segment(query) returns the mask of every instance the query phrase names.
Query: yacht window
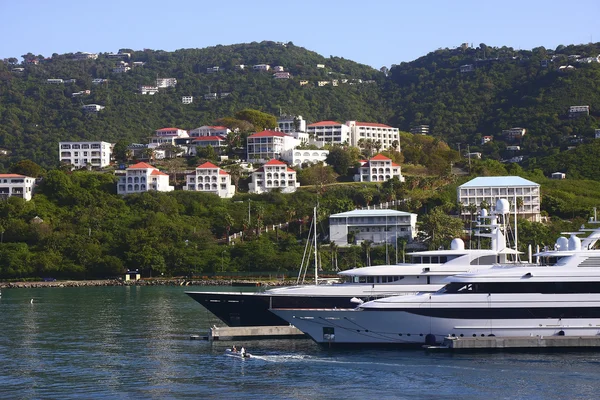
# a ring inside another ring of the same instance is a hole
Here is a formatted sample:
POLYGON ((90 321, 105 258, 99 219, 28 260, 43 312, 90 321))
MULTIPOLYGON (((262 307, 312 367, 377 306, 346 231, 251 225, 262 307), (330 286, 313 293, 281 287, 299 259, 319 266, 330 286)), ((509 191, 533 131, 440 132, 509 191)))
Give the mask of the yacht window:
POLYGON ((447 256, 440 256, 439 259, 440 263, 445 263, 449 260, 447 260, 447 256))
POLYGON ((431 259, 431 263, 439 263, 439 257, 437 256, 432 256, 431 259))
POLYGON ((383 283, 387 283, 388 281, 388 277, 386 276, 382 276, 381 278, 381 282, 383 283))
POLYGON ((423 259, 423 263, 425 264, 429 264, 430 262, 430 257, 428 256, 424 256, 423 259))
POLYGON ((367 278, 367 283, 375 283, 375 277, 370 276, 368 277, 367 278))
POLYGON ((366 283, 366 277, 362 276, 360 276, 359 279, 359 283, 366 283))
POLYGON ((486 293, 490 294, 497 293, 531 293, 554 294, 583 293, 600 293, 600 285, 596 282, 524 282, 504 282, 492 283, 488 282, 468 284, 457 282, 451 283, 440 289, 439 293, 486 293))
POLYGON ((471 260, 470 265, 491 265, 497 263, 497 256, 495 255, 485 255, 471 260))

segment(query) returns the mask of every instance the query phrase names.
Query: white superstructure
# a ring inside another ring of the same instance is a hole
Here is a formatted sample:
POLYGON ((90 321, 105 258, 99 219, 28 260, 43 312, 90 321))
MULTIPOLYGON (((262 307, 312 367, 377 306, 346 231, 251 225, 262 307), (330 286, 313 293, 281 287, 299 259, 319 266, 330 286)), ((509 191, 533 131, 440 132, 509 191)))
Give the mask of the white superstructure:
POLYGON ((78 168, 89 166, 100 168, 110 165, 112 154, 113 144, 102 141, 75 141, 71 142, 59 142, 59 158, 61 163, 66 163, 78 168))

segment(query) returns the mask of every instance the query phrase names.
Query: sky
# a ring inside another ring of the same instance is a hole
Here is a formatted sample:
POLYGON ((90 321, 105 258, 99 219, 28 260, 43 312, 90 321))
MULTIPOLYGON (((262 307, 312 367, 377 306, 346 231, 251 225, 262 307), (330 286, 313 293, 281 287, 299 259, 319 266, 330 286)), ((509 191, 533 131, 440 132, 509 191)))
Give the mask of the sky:
POLYGON ((29 52, 46 56, 80 51, 95 52, 116 52, 121 48, 140 50, 145 48, 169 51, 185 48, 198 48, 266 40, 290 42, 327 57, 336 56, 378 68, 413 60, 439 48, 452 48, 466 42, 477 46, 481 43, 491 46, 508 46, 517 49, 529 49, 540 46, 553 49, 560 45, 600 42, 600 25, 597 20, 600 10, 600 0, 581 0, 574 2, 551 0, 492 1, 488 0, 421 1, 380 0, 373 3, 364 0, 328 1, 302 0, 291 1, 235 0, 217 1, 199 0, 106 0, 102 1, 74 0, 0 0, 0 38, 0 59, 20 56, 29 52))

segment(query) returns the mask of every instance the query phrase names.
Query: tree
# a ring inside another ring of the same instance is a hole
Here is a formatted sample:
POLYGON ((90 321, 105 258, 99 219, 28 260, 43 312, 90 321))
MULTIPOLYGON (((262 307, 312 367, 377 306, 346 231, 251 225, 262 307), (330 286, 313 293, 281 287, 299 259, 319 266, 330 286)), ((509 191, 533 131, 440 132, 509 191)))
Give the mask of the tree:
POLYGON ((124 162, 128 160, 128 153, 129 149, 128 148, 129 144, 128 142, 124 140, 119 140, 115 145, 113 149, 113 156, 117 161, 124 162))
POLYGON ((37 178, 45 174, 45 170, 40 166, 34 162, 30 160, 22 160, 10 166, 10 172, 23 175, 30 177, 37 178))
POLYGON ((238 184, 242 174, 243 170, 240 164, 236 163, 228 165, 224 169, 230 174, 231 180, 233 184, 237 188, 238 188, 238 184))
POLYGON ((428 214, 422 217, 420 225, 420 234, 424 235, 425 240, 429 241, 429 249, 435 249, 449 245, 452 239, 462 236, 463 224, 461 220, 448 215, 441 207, 436 207, 428 214))
POLYGON ((350 168, 353 167, 358 160, 358 158, 354 158, 352 153, 340 146, 334 146, 329 149, 329 153, 326 158, 326 163, 332 166, 336 173, 343 176, 347 175, 350 168))
POLYGON ((337 175, 334 170, 332 166, 326 166, 321 162, 317 163, 317 164, 306 167, 302 169, 298 172, 298 180, 302 186, 314 185, 321 189, 322 189, 324 185, 330 184, 336 182, 337 175))
POLYGON ((277 118, 273 115, 262 112, 257 110, 249 109, 245 109, 236 113, 235 116, 238 119, 250 122, 258 132, 267 129, 274 129, 277 125, 277 118))

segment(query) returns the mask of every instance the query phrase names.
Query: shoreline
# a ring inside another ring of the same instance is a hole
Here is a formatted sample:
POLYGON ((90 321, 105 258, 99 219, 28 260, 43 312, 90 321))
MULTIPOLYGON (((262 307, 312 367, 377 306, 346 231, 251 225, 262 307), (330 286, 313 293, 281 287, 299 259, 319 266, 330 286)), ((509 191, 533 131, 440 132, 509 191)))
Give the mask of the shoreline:
POLYGON ((142 279, 135 281, 131 280, 127 281, 116 279, 106 279, 102 280, 75 280, 55 281, 47 282, 43 281, 31 282, 26 281, 14 282, 0 282, 0 289, 38 288, 90 287, 127 286, 232 286, 247 287, 288 286, 296 284, 290 280, 280 281, 243 280, 235 279, 142 279))

